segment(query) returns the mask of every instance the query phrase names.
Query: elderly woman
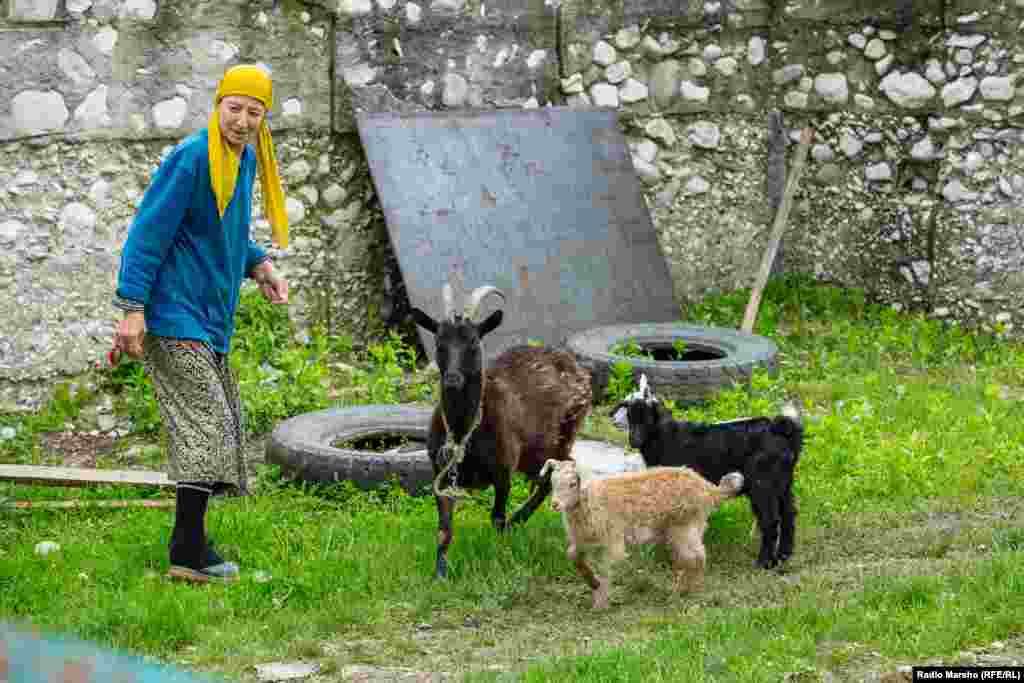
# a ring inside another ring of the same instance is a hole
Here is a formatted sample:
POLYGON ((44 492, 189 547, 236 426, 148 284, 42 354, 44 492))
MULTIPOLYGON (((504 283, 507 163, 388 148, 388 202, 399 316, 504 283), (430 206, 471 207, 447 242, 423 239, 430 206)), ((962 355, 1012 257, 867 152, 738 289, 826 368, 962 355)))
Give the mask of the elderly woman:
POLYGON ((277 275, 267 254, 249 237, 254 183, 258 169, 265 212, 272 226, 275 242, 287 247, 288 224, 272 141, 265 117, 273 102, 271 80, 264 68, 241 64, 226 71, 218 87, 208 126, 184 139, 161 164, 145 194, 124 244, 114 304, 125 312, 114 339, 114 358, 122 352, 141 360, 152 381, 169 442, 168 476, 177 482, 175 524, 169 544, 170 576, 196 582, 237 580, 239 567, 220 558, 205 535, 205 517, 209 496, 222 492, 245 493, 244 424, 238 388, 229 368, 228 357, 242 280, 248 276, 258 283, 263 295, 273 303, 288 303, 288 284, 277 275))

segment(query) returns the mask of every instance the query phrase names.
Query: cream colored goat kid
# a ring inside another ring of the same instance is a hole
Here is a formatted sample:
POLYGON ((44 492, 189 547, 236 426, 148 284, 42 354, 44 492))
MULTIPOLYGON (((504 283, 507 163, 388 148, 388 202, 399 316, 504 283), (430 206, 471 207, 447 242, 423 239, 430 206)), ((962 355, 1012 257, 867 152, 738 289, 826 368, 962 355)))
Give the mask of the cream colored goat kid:
POLYGON ((574 461, 547 460, 540 476, 552 471, 552 508, 561 513, 568 540, 567 555, 591 589, 594 610, 608 607, 611 569, 627 556, 626 546, 649 543, 663 543, 671 546, 674 575, 674 590, 678 592, 700 591, 703 587, 705 566, 704 536, 710 514, 725 500, 736 496, 743 485, 743 476, 738 471, 725 475, 717 487, 692 470, 684 467, 660 467, 589 480, 582 486, 574 461), (587 554, 597 554, 599 574, 587 561, 587 554))

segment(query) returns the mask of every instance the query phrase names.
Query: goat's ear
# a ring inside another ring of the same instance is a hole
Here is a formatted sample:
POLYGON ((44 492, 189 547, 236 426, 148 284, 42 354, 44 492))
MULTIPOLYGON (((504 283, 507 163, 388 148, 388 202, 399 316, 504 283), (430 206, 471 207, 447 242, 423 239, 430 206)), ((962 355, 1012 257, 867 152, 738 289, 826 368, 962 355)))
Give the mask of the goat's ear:
POLYGON ((478 327, 478 333, 481 338, 495 329, 501 324, 503 317, 503 312, 499 310, 489 315, 478 327))
POLYGON ((411 308, 411 315, 416 323, 431 333, 436 335, 438 326, 437 322, 427 314, 418 308, 411 308))

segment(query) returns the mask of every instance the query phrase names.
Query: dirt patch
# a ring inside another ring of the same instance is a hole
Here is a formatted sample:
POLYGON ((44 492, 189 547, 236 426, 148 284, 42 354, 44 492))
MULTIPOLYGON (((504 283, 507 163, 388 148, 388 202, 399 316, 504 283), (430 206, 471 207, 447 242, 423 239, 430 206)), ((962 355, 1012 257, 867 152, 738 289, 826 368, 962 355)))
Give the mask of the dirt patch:
POLYGON ((51 432, 40 435, 40 442, 48 454, 58 459, 63 466, 92 468, 96 466, 97 458, 101 455, 111 452, 115 445, 115 440, 112 436, 105 434, 95 434, 80 432, 51 432))

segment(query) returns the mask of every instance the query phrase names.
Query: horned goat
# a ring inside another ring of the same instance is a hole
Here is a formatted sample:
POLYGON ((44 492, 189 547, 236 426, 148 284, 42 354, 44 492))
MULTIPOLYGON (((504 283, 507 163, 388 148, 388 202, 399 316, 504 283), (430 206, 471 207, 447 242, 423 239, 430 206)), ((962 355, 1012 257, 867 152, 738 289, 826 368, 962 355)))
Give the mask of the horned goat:
POLYGON ((746 482, 741 494, 749 498, 762 539, 755 567, 774 568, 792 556, 795 542, 796 508, 793 491, 793 477, 803 446, 803 427, 798 408, 787 404, 782 415, 771 417, 760 416, 719 423, 703 423, 674 420, 672 414, 653 394, 644 375, 640 381, 640 389, 614 408, 613 415, 626 408, 630 446, 639 450, 647 466, 682 466, 691 468, 713 483, 732 470, 742 472, 746 482))
POLYGON ((689 468, 657 468, 592 479, 583 486, 574 461, 556 462, 546 462, 542 473, 552 470, 552 508, 561 513, 568 540, 567 556, 592 590, 592 605, 595 610, 608 607, 611 572, 614 565, 626 557, 626 546, 649 543, 670 544, 675 575, 673 587, 676 592, 693 592, 703 589, 706 557, 703 539, 710 514, 725 500, 735 496, 744 485, 741 473, 728 473, 717 487, 689 468), (597 571, 587 562, 587 555, 593 551, 604 556, 597 559, 605 566, 597 571))
POLYGON ((526 522, 550 492, 550 480, 539 477, 544 461, 568 459, 578 431, 591 407, 591 378, 568 351, 547 347, 519 346, 504 350, 485 371, 482 339, 502 322, 503 312, 498 309, 481 322, 477 320, 480 304, 487 295, 505 296, 494 286, 477 287, 469 296, 461 314, 455 314, 452 286, 446 284, 443 289, 444 317, 438 321, 416 307, 412 311, 415 322, 435 336, 437 365, 441 376, 441 398, 433 414, 428 439, 428 454, 435 472, 433 489, 438 509, 439 524, 435 575, 444 579, 448 572, 447 552, 452 540, 452 518, 457 498, 463 495, 460 489, 480 489, 494 485, 495 495, 491 516, 493 526, 500 532, 510 525, 526 522), (506 509, 514 471, 525 475, 533 487, 529 498, 506 523, 506 509))

